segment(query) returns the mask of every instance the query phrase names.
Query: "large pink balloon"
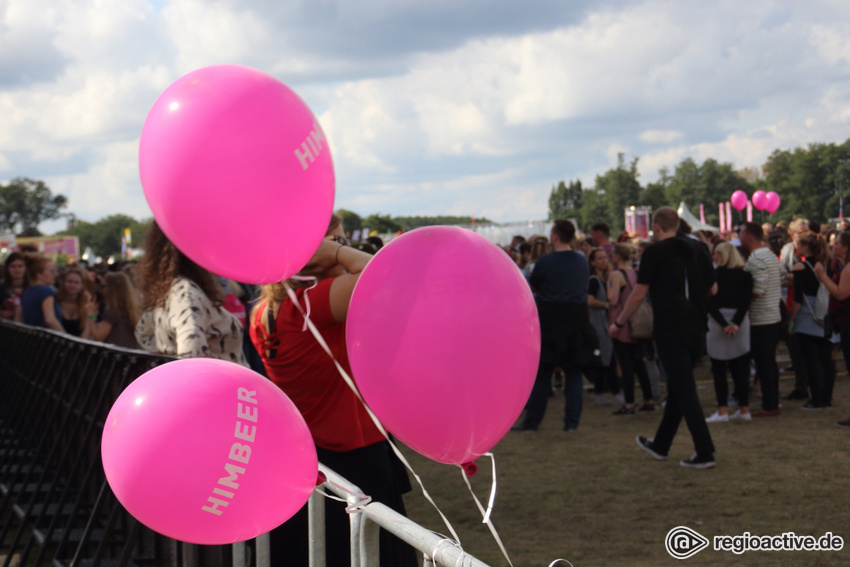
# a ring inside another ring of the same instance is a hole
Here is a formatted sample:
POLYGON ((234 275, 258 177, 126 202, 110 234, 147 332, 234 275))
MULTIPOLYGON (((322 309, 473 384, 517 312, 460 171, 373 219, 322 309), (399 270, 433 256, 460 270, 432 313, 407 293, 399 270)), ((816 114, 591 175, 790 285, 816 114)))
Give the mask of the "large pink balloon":
POLYGON ((318 479, 318 461, 312 437, 299 411, 278 387, 255 372, 235 364, 215 359, 184 359, 159 366, 142 375, 121 393, 108 414, 102 439, 102 458, 107 480, 121 504, 144 525, 171 538, 198 544, 225 544, 246 540, 271 530, 287 520, 306 503, 318 479))
POLYGON ((770 191, 766 195, 765 209, 771 214, 775 213, 778 209, 781 203, 780 196, 776 192, 770 191))
POLYGON ((254 69, 231 64, 201 68, 178 79, 161 94, 148 114, 141 135, 139 157, 141 181, 148 202, 159 225, 176 246, 197 263, 215 273, 246 283, 269 283, 281 281, 299 271, 313 255, 326 231, 334 202, 334 171, 327 139, 311 111, 299 97, 278 79, 254 69))
POLYGON ((413 449, 435 461, 452 464, 467 464, 491 449, 502 438, 521 413, 531 390, 539 361, 540 335, 537 311, 530 289, 521 272, 502 249, 471 231, 445 226, 416 229, 390 242, 374 258, 361 275, 350 302, 346 332, 349 357, 355 381, 368 405, 391 433, 413 449))
POLYGON ((732 193, 730 200, 731 204, 735 209, 740 211, 746 208, 748 198, 745 192, 740 190, 737 190, 732 193))
POLYGON ((752 200, 753 205, 756 209, 761 210, 765 210, 766 206, 766 202, 767 198, 765 192, 761 190, 758 190, 753 193, 752 200))

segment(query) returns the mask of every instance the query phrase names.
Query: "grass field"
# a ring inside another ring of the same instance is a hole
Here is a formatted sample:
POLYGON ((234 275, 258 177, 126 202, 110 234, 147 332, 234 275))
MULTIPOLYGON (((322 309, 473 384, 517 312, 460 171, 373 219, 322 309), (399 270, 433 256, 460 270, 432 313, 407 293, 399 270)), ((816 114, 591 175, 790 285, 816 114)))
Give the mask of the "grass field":
MULTIPOLYGON (((498 487, 493 520, 515 566, 547 566, 558 557, 569 560, 574 567, 605 565, 798 565, 827 566, 850 565, 850 429, 837 426, 836 421, 850 416, 850 382, 840 361, 833 409, 813 412, 799 409, 801 402, 783 401, 781 417, 709 425, 716 448, 717 468, 706 470, 687 470, 677 463, 693 454, 693 446, 685 424, 681 425, 667 461, 657 462, 635 445, 635 435, 653 436, 661 416, 660 410, 628 416, 611 416, 614 407, 595 406, 593 393, 586 392, 581 425, 577 433, 562 432, 563 397, 559 392, 552 398, 539 432, 509 432, 495 449, 498 487), (677 561, 666 552, 664 542, 669 529, 686 525, 712 541, 714 536, 750 534, 778 536, 788 532, 819 537, 829 531, 847 540, 843 551, 750 551, 738 556, 730 551, 714 551, 711 545, 691 558, 677 561)), ((459 534, 465 551, 494 566, 508 565, 484 524, 457 468, 438 464, 405 450, 423 482, 459 534)), ((448 533, 441 519, 416 488, 406 498, 409 517, 438 533, 448 533)), ((706 360, 697 370, 699 392, 706 416, 714 410, 714 394, 706 360)), ((479 474, 472 479, 476 493, 485 504, 490 487, 490 464, 482 458, 479 474)), ((793 376, 783 374, 780 388, 785 394, 793 388, 793 376)), ((752 407, 761 406, 758 397, 752 407)))

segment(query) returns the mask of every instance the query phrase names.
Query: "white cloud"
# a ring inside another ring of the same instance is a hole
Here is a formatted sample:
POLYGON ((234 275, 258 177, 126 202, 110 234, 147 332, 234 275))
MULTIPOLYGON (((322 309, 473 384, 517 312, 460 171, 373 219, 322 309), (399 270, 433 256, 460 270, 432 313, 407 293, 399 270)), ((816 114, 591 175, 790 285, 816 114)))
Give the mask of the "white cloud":
POLYGON ((652 144, 667 144, 678 140, 683 137, 683 133, 675 130, 646 130, 639 135, 638 137, 641 141, 652 144))

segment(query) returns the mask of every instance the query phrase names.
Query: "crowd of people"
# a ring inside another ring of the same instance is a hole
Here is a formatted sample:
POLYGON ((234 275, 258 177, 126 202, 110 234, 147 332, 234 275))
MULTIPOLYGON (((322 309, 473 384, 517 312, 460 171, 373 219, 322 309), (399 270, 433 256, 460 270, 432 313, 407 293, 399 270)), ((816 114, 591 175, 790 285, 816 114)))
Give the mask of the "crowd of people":
MULTIPOLYGON (((787 344, 796 385, 784 398, 803 402, 803 411, 830 409, 836 373, 835 346, 840 344, 846 363, 850 360, 850 273, 845 273, 850 260, 850 225, 828 226, 800 218, 775 224, 742 223, 735 232, 693 231, 671 208, 662 208, 653 218, 653 242, 623 233, 612 242, 610 226, 603 221, 592 225, 587 236, 578 234, 570 221, 555 221, 550 236, 535 235, 527 239, 519 235, 505 248, 528 279, 537 301, 543 339, 539 372, 523 418, 513 429, 537 431, 545 410, 546 398, 553 388, 564 387, 565 403, 564 430, 576 431, 580 414, 581 381, 575 374, 583 374, 594 387, 597 404, 620 404, 613 414, 623 416, 664 406, 663 425, 653 440, 644 438, 637 443, 658 457, 666 456, 679 414, 687 421, 698 454, 681 464, 698 468, 714 466, 713 449, 707 424, 781 415, 777 345, 781 340, 787 344), (704 417, 693 383, 693 366, 708 355, 716 399, 716 411, 704 417), (594 356, 575 351, 575 340, 558 336, 567 320, 574 329, 593 328, 596 341, 584 341, 594 356), (646 300, 654 313, 653 337, 634 336, 634 314, 646 300), (563 311, 583 302, 587 314, 577 319, 576 313, 563 311), (658 385, 661 378, 667 383, 667 400, 661 399, 658 385), (750 410, 752 394, 761 396, 761 407, 750 410), (638 404, 635 399, 635 375, 643 397, 638 404), (562 267, 561 274, 551 268, 553 263, 562 267), (728 380, 731 375, 733 388, 730 396, 728 380), (573 351, 565 347, 572 340, 573 351)), ((838 425, 850 426, 850 420, 841 420, 838 425)))
MULTIPOLYGON (((542 342, 539 368, 524 415, 514 430, 537 431, 554 388, 564 388, 564 431, 577 432, 581 418, 585 376, 594 388, 596 404, 616 406, 613 420, 664 407, 655 437, 638 436, 636 443, 656 459, 665 460, 682 419, 693 437, 695 454, 680 464, 696 469, 716 466, 709 424, 780 416, 779 370, 775 354, 779 340, 787 342, 796 385, 784 398, 801 400, 804 411, 831 408, 835 376, 834 346, 838 344, 850 362, 850 232, 800 219, 774 226, 743 223, 735 233, 693 232, 670 207, 662 207, 653 215, 653 243, 624 233, 613 241, 608 223, 595 223, 586 237, 568 220, 555 220, 549 235, 515 239, 506 249, 527 278, 538 307, 542 342), (704 416, 694 380, 694 367, 707 353, 714 381, 717 411, 704 416), (749 407, 754 393, 761 395, 761 408, 749 407), (647 311, 652 313, 652 331, 645 331, 647 311), (729 393, 727 372, 732 377, 733 391, 729 393), (642 396, 637 401, 635 376, 642 396)), ((345 341, 345 322, 353 288, 379 242, 358 248, 349 244, 338 217, 333 217, 324 240, 302 272, 289 280, 257 289, 218 277, 193 262, 173 244, 154 221, 147 230, 145 255, 140 262, 94 267, 66 266, 59 271, 54 261, 33 251, 13 252, 6 257, 0 293, 0 316, 90 340, 181 357, 213 357, 248 366, 267 376, 295 402, 311 429, 321 461, 403 514, 402 493, 410 489, 406 474, 359 400, 339 376, 337 362, 350 374, 345 341), (335 359, 305 329, 306 311, 335 359)), ((306 562, 306 517, 302 512, 272 535, 273 563, 299 555, 294 564, 306 562)), ((385 564, 412 565, 416 560, 411 548, 382 533, 381 556, 385 564)), ((328 510, 327 529, 341 539, 348 537, 344 512, 328 510)), ((345 551, 333 563, 346 565, 345 551)))

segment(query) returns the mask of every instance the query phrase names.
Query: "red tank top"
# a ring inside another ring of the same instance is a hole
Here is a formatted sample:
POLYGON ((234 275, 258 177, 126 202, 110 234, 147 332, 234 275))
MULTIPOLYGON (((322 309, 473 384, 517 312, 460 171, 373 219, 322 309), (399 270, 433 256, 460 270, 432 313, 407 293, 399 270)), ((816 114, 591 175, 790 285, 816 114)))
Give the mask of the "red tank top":
MULTIPOLYGON (((351 451, 385 439, 371 420, 364 406, 342 378, 332 360, 322 348, 309 330, 302 331, 305 319, 288 297, 282 303, 274 323, 274 332, 270 333, 260 324, 261 318, 268 318, 268 302, 261 302, 252 315, 250 337, 261 357, 269 377, 293 402, 302 414, 317 446, 334 451, 351 451)), ((345 340, 345 324, 335 321, 330 311, 329 295, 333 277, 319 282, 314 289, 299 288, 295 293, 302 307, 306 307, 304 296, 308 297, 310 305, 310 318, 346 372, 351 375, 345 340)))

